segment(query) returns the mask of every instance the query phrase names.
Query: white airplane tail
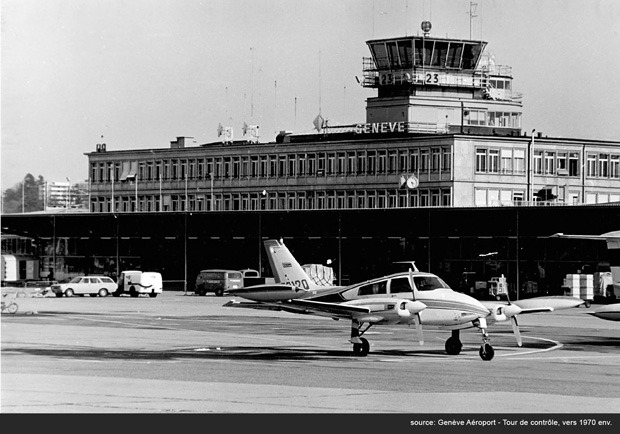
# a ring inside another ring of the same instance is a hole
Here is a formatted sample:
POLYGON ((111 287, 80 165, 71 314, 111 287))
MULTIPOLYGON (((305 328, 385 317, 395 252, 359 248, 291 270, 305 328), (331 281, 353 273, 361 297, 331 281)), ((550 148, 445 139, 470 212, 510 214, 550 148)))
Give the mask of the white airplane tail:
POLYGON ((264 244, 276 283, 280 283, 291 284, 295 286, 306 290, 323 289, 327 287, 316 285, 293 256, 283 242, 276 240, 270 239, 264 241, 264 244))

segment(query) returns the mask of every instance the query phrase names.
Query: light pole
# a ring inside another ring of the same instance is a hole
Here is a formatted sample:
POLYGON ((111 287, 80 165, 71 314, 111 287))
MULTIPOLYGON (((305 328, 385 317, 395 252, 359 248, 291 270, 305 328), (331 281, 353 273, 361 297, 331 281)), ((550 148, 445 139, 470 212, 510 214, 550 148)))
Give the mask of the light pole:
POLYGON ((137 212, 139 211, 138 206, 138 183, 139 175, 140 174, 136 173, 135 178, 135 211, 137 212))
POLYGON ((161 212, 163 209, 163 205, 162 186, 162 174, 160 170, 159 177, 159 211, 161 212))
POLYGON ((533 165, 534 153, 534 149, 535 135, 536 129, 532 129, 532 136, 530 144, 529 142, 528 169, 528 205, 532 205, 533 201, 533 179, 534 169, 533 165))
POLYGON ((187 212, 189 207, 188 200, 188 176, 187 171, 184 172, 185 184, 185 201, 184 211, 187 212))
POLYGON ((214 209, 214 202, 213 183, 214 183, 213 176, 213 172, 211 172, 209 173, 210 179, 210 202, 211 202, 210 206, 210 210, 213 211, 214 209))
POLYGON ((68 211, 70 206, 71 198, 71 182, 70 178, 66 177, 66 179, 69 183, 67 195, 66 210, 67 213, 68 211))
POLYGON ((22 215, 25 211, 25 187, 26 177, 24 177, 22 184, 22 215))
POLYGON ((111 212, 115 213, 115 207, 114 188, 114 179, 115 175, 114 170, 114 166, 112 166, 111 169, 110 173, 111 185, 111 212))

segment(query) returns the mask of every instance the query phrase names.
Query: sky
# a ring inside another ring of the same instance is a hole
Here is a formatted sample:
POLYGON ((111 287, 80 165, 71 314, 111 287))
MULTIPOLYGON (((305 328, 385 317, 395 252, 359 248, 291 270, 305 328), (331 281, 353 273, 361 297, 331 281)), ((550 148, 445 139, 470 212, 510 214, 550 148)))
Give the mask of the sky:
POLYGON ((53 181, 81 182, 89 178, 87 153, 95 151, 97 143, 106 143, 107 150, 168 148, 178 135, 193 137, 196 145, 216 141, 218 125, 233 126, 236 140, 241 138, 243 123, 259 125, 260 141, 273 141, 279 130, 308 131, 318 112, 332 124, 365 123, 365 99, 376 95, 376 90, 359 87, 355 76, 362 77, 362 58, 371 56, 365 42, 370 39, 419 34, 421 20, 432 21, 431 35, 485 40, 497 63, 513 67, 513 90, 524 93, 523 131, 535 129, 547 136, 620 141, 620 1, 612 0, 475 0, 474 18, 470 17, 470 0, 0 0, 1 47, 1 128, 0 163, 2 191, 19 183, 27 173, 53 181))

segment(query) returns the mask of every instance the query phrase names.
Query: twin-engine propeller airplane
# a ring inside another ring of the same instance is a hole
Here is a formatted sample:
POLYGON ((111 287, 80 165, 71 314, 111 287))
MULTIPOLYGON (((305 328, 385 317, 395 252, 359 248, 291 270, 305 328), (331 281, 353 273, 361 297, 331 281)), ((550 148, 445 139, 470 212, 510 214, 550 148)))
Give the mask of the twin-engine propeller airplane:
POLYGON ((282 241, 267 239, 264 243, 277 284, 258 285, 226 291, 228 295, 237 295, 252 302, 230 301, 223 306, 283 311, 300 314, 309 314, 351 320, 351 339, 354 355, 366 356, 370 349, 369 342, 361 336, 373 325, 394 324, 415 324, 420 344, 423 344, 422 324, 451 330, 452 334, 445 344, 447 355, 458 355, 462 348, 459 334, 461 329, 478 328, 482 334, 482 344, 478 353, 483 360, 491 360, 494 356, 494 349, 489 343, 488 322, 510 321, 519 347, 522 343, 516 315, 527 313, 545 312, 574 307, 584 302, 576 297, 542 297, 505 304, 497 303, 488 307, 472 297, 452 290, 442 279, 431 273, 414 270, 389 275, 348 286, 319 286, 311 280, 282 241))

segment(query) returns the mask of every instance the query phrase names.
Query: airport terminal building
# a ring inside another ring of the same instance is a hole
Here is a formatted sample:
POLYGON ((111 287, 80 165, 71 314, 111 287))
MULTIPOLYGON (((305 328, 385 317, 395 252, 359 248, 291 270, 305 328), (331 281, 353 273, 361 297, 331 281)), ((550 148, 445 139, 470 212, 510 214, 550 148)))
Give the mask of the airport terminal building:
POLYGON ((90 189, 90 211, 96 213, 116 212, 294 210, 415 208, 422 207, 478 207, 547 204, 574 205, 620 202, 620 142, 548 137, 539 132, 524 132, 521 127, 522 95, 514 91, 511 67, 495 64, 493 57, 484 53, 486 42, 432 37, 427 31, 423 35, 367 41, 371 57, 363 59, 363 86, 377 89, 377 96, 366 101, 366 123, 332 127, 319 115, 315 120, 316 130, 310 134, 282 132, 271 142, 259 143, 256 125, 246 126, 243 140, 233 141, 231 128, 222 128, 222 141, 195 146, 188 137, 177 137, 168 148, 114 151, 101 144, 88 157, 90 189))
POLYGON ((522 95, 513 90, 512 72, 484 52, 486 42, 433 37, 426 21, 421 35, 367 41, 371 57, 363 59, 363 86, 377 89, 377 96, 366 100, 366 122, 354 125, 331 125, 318 115, 313 133, 281 132, 272 142, 260 143, 256 124, 244 127, 244 140, 234 140, 230 127, 222 126, 220 142, 197 145, 188 137, 177 137, 168 148, 113 150, 101 142, 87 155, 89 171, 89 212, 3 216, 3 232, 32 238, 37 250, 41 277, 60 280, 85 272, 117 276, 126 268, 162 272, 166 286, 192 290, 196 274, 203 268, 256 269, 271 275, 262 244, 266 238, 282 238, 301 263, 321 263, 330 258, 339 283, 355 282, 388 273, 394 261, 415 260, 419 268, 438 274, 455 289, 472 292, 479 288, 462 279, 485 283, 504 274, 512 293, 533 295, 558 291, 566 273, 593 273, 610 268, 605 243, 549 238, 555 232, 599 234, 620 229, 620 142, 547 136, 539 132, 521 130, 522 95))

